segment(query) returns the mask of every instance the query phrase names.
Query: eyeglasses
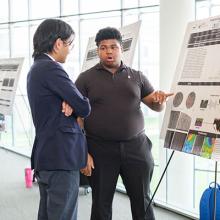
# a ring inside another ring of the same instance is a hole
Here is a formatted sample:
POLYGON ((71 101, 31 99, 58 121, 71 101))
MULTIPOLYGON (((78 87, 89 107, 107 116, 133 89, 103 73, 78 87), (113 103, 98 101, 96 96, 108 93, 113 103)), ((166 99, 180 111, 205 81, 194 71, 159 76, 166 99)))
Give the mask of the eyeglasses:
POLYGON ((74 43, 74 39, 69 40, 71 41, 63 40, 62 40, 65 45, 65 46, 69 46, 71 50, 72 48, 73 50, 74 45, 73 41, 74 43))

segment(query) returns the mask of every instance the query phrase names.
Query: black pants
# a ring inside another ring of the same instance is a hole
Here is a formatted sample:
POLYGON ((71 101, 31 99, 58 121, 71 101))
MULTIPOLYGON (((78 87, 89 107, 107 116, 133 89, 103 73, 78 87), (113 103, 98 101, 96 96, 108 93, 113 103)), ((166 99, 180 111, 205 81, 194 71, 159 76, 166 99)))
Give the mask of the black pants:
POLYGON ((38 180, 40 195, 40 202, 38 214, 38 220, 76 220, 77 218, 78 197, 79 185, 79 171, 40 171, 36 173, 37 180, 38 180))
POLYGON ((131 140, 122 142, 110 141, 105 141, 88 138, 89 153, 93 156, 95 167, 90 180, 92 191, 92 203, 91 220, 112 220, 112 203, 117 181, 120 174, 130 200, 133 220, 153 220, 155 219, 152 207, 149 208, 147 213, 145 216, 146 209, 150 199, 149 196, 149 190, 154 164, 151 152, 151 143, 145 134, 141 134, 141 135, 131 140))

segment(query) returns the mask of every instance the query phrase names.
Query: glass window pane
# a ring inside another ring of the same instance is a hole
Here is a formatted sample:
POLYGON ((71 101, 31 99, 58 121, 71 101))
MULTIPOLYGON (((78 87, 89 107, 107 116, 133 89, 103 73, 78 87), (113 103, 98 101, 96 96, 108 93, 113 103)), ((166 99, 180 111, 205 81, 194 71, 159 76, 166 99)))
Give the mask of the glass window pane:
POLYGON ((29 67, 29 57, 25 57, 21 71, 20 75, 17 89, 16 94, 17 95, 27 95, 27 87, 26 89, 27 81, 27 74, 30 68, 29 67))
POLYGON ((146 6, 149 5, 147 6, 152 5, 159 5, 159 0, 140 0, 140 6, 146 6))
POLYGON ((71 15, 80 13, 78 11, 78 1, 76 0, 72 1, 68 0, 62 0, 62 8, 61 6, 62 10, 62 15, 71 15))
POLYGON ((121 8, 121 2, 118 0, 112 0, 107 2, 102 0, 96 0, 95 2, 90 0, 81 0, 80 3, 80 13, 96 12, 101 11, 106 11, 110 10, 119 9, 121 8))
POLYGON ((32 144, 33 140, 32 135, 32 122, 30 111, 28 107, 27 98, 26 96, 20 95, 16 95, 15 100, 13 111, 13 120, 14 138, 15 146, 12 148, 18 152, 23 153, 26 155, 30 156, 31 154, 32 144))
POLYGON ((8 0, 1 0, 0 15, 0 23, 7 22, 9 21, 8 8, 8 0))
POLYGON ((17 24, 12 26, 11 31, 11 45, 12 57, 28 57, 29 55, 29 40, 28 36, 29 36, 28 32, 28 28, 27 23, 19 23, 17 24))
POLYGON ((123 8, 127 8, 138 7, 138 2, 140 1, 136 0, 131 0, 133 1, 129 0, 122 0, 123 6, 123 8))
POLYGON ((11 26, 11 56, 14 57, 23 57, 25 58, 20 75, 20 78, 18 83, 17 94, 26 94, 26 78, 29 67, 29 56, 30 58, 29 49, 29 30, 28 23, 18 23, 11 26))
POLYGON ((138 15, 139 17, 140 11, 137 9, 133 9, 135 10, 129 9, 131 10, 124 11, 122 15, 123 15, 123 26, 128 25, 132 23, 137 22, 139 18, 138 15))
POLYGON ((11 20, 14 21, 24 20, 28 19, 28 0, 18 0, 20 1, 14 0, 9 0, 11 1, 10 6, 11 6, 10 10, 11 14, 11 20))
POLYGON ((196 19, 200 19, 204 18, 209 17, 209 6, 208 2, 204 1, 205 2, 201 1, 203 2, 197 2, 196 5, 196 19))
POLYGON ((157 90, 159 87, 159 12, 157 8, 156 10, 151 12, 152 13, 146 12, 142 13, 140 17, 142 21, 141 28, 139 36, 140 46, 140 68, 143 72, 149 79, 152 84, 157 90))
MULTIPOLYGON (((137 9, 133 10, 130 10, 123 12, 123 24, 122 22, 123 26, 124 26, 137 22, 139 19, 139 10, 135 10, 137 9)), ((132 68, 136 69, 140 69, 139 60, 140 56, 139 45, 139 36, 138 34, 138 39, 134 55, 132 66, 132 68)))
POLYGON ((30 14, 31 18, 34 19, 39 18, 43 18, 56 17, 60 15, 60 0, 30 0, 30 9, 31 7, 30 14))
MULTIPOLYGON (((208 160, 205 158, 199 157, 195 157, 195 169, 199 170, 203 170, 212 171, 215 169, 215 161, 213 160, 208 160)), ((218 164, 218 168, 220 171, 220 164, 218 164)))
POLYGON ((211 16, 215 16, 220 14, 220 6, 213 6, 211 9, 211 16))
POLYGON ((0 49, 1 47, 0 54, 0 58, 8 58, 9 56, 10 51, 9 48, 9 31, 8 26, 4 25, 1 25, 0 28, 0 49))
POLYGON ((220 0, 211 0, 211 3, 214 4, 220 4, 220 0))

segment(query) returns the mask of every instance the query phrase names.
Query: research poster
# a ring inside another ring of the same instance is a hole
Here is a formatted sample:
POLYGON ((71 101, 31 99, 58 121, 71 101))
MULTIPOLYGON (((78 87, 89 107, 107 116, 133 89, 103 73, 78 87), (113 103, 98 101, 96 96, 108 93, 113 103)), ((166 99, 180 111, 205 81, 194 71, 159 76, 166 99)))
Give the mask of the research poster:
MULTIPOLYGON (((132 67, 132 63, 139 32, 141 23, 141 21, 138 21, 138 22, 125 26, 119 29, 122 35, 123 58, 122 59, 125 64, 132 67)), ((97 47, 95 43, 95 37, 90 37, 88 41, 87 47, 84 60, 82 67, 82 72, 90 68, 99 62, 99 60, 97 52, 97 47)))
POLYGON ((164 147, 218 161, 220 160, 220 16, 188 23, 175 74, 171 88, 171 91, 176 94, 168 100, 167 107, 164 118, 161 132, 161 136, 164 140, 164 147))
POLYGON ((12 114, 12 110, 15 96, 18 82, 21 70, 23 64, 24 58, 11 58, 7 59, 0 59, 0 113, 4 115, 8 115, 12 114))

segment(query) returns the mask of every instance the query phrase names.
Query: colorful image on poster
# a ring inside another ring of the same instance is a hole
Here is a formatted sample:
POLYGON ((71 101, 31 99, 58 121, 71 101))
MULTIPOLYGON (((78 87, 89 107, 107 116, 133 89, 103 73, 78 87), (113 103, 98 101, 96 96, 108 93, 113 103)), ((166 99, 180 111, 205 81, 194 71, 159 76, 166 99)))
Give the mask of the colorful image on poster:
POLYGON ((212 154, 215 142, 215 138, 211 137, 205 137, 204 140, 202 148, 201 155, 203 157, 208 158, 210 159, 212 154))
POLYGON ((182 151, 187 153, 191 153, 193 148, 194 142, 196 138, 196 135, 191 133, 189 133, 183 147, 182 151))

